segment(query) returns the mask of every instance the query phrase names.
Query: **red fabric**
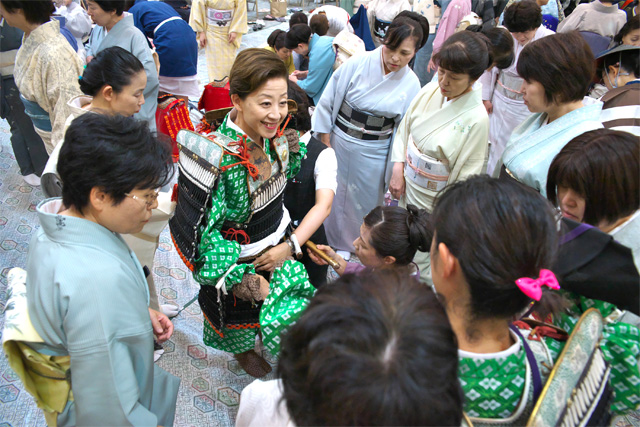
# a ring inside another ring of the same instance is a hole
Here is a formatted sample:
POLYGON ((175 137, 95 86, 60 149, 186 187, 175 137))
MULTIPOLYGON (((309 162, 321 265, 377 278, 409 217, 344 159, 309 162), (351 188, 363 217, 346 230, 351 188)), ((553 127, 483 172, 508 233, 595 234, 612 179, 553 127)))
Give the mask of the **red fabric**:
MULTIPOLYGON (((170 137, 172 142, 172 154, 174 163, 178 161, 179 153, 177 145, 176 138, 178 131, 184 129, 194 131, 194 127, 189 115, 188 107, 183 99, 175 99, 164 108, 158 107, 156 111, 156 119, 157 131, 170 137)), ((167 96, 160 98, 165 100, 167 96)))
POLYGON ((204 89, 203 93, 198 103, 198 109, 205 111, 217 110, 217 109, 233 107, 229 94, 230 90, 229 82, 223 87, 216 87, 210 84, 207 84, 204 89))

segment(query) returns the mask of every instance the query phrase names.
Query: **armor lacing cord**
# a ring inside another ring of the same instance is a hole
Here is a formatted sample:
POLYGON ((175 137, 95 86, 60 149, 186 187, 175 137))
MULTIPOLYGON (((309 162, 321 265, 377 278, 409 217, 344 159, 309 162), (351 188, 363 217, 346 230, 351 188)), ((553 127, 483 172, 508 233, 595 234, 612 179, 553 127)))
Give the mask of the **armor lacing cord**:
POLYGON ((276 133, 276 136, 277 138, 282 136, 284 131, 290 120, 292 116, 289 114, 286 121, 284 123, 276 133))
POLYGON ((240 230, 232 228, 230 228, 226 230, 221 230, 222 235, 226 240, 230 240, 235 241, 242 245, 250 244, 250 238, 248 234, 244 230, 240 230), (239 239, 239 236, 243 238, 242 243, 239 239))
POLYGON ((205 117, 202 117, 200 123, 196 124, 195 131, 198 133, 208 133, 212 132, 212 129, 210 125, 206 120, 205 117))
POLYGON ((246 143, 247 135, 245 134, 238 140, 233 143, 233 145, 237 145, 239 153, 235 153, 225 150, 225 153, 238 158, 242 161, 221 167, 220 170, 223 172, 235 166, 240 165, 245 166, 250 176, 255 180, 258 178, 259 172, 257 167, 249 161, 249 157, 247 151, 247 147, 246 143))

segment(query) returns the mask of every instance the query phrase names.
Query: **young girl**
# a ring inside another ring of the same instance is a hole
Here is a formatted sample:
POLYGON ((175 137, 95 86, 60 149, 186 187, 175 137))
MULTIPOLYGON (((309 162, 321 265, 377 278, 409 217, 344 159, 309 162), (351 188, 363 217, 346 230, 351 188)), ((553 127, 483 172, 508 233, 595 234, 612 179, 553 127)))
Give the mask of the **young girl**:
MULTIPOLYGON (((434 237, 431 248, 432 276, 436 291, 441 297, 459 344, 459 377, 466 397, 465 412, 473 418, 501 419, 512 426, 525 424, 534 402, 531 396, 521 398, 537 379, 527 374, 529 370, 526 352, 535 356, 540 372, 540 383, 544 382, 554 361, 559 354, 562 346, 560 342, 547 338, 541 344, 524 338, 528 331, 509 330, 511 322, 519 318, 532 302, 537 302, 541 313, 558 304, 558 298, 550 290, 560 288, 554 274, 550 270, 558 245, 557 224, 553 207, 532 190, 513 182, 504 182, 486 177, 475 177, 450 187, 439 199, 433 213, 434 237), (540 286, 528 286, 533 278, 540 286), (492 387, 484 387, 489 379, 492 387)), ((622 357, 637 358, 632 351, 626 350, 622 357)), ((612 374, 612 385, 621 382, 612 374)), ((605 350, 605 359, 612 361, 605 350)))
MULTIPOLYGON (((420 272, 412 261, 417 251, 428 251, 431 238, 429 227, 429 216, 427 212, 412 205, 408 205, 407 209, 391 206, 378 206, 366 215, 360 228, 360 235, 353 243, 356 255, 362 264, 347 262, 330 247, 323 245, 318 245, 318 249, 322 250, 328 257, 338 263, 339 267, 335 271, 340 275, 351 273, 359 273, 367 268, 372 269, 384 268, 392 266, 405 266, 412 265, 419 278, 420 272)), ((310 257, 319 265, 327 265, 327 263, 309 250, 310 257)))

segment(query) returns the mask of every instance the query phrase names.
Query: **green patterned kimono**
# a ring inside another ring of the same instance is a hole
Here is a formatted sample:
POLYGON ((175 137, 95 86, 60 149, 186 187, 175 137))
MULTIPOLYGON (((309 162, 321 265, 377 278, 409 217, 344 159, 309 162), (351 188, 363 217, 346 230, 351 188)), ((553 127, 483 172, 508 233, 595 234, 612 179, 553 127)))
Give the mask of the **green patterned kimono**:
MULTIPOLYGON (((228 294, 232 292, 233 286, 241 282, 244 274, 256 274, 253 264, 236 264, 243 247, 237 242, 225 239, 220 231, 225 220, 243 223, 250 217, 251 201, 248 181, 252 179, 244 165, 235 165, 221 173, 218 184, 212 197, 212 205, 207 215, 206 223, 201 231, 201 239, 198 249, 198 256, 195 260, 194 279, 203 286, 215 286, 220 279, 224 277, 224 287, 228 294)), ((236 355, 254 348, 256 329, 230 329, 225 327, 223 331, 224 338, 217 333, 205 317, 203 341, 207 345, 236 355)), ((299 153, 290 152, 286 174, 287 179, 294 177, 299 171, 302 159, 306 152, 306 146, 301 141, 299 153)), ((228 115, 216 131, 235 140, 241 139, 242 134, 234 129, 228 115)), ((278 157, 269 140, 265 140, 264 151, 272 163, 278 166, 278 157)), ((221 162, 221 168, 238 162, 238 158, 225 153, 221 162)))

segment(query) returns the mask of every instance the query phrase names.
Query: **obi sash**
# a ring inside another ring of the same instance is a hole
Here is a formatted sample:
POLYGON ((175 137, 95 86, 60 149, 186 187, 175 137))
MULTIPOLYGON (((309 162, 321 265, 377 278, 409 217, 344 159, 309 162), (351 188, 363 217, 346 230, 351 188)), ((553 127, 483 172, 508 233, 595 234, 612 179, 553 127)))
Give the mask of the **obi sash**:
POLYGON ((507 98, 518 101, 523 101, 523 95, 521 91, 521 88, 524 80, 520 77, 514 76, 509 75, 502 71, 499 74, 496 84, 497 91, 507 98))
POLYGON ((380 38, 380 39, 384 39, 386 36, 387 31, 391 23, 390 21, 385 21, 381 20, 376 17, 374 17, 374 35, 380 38))
POLYGON ((208 24, 212 26, 222 27, 226 27, 230 26, 231 21, 233 17, 233 10, 220 10, 211 8, 207 8, 207 14, 208 24))
POLYGON ((447 161, 442 161, 430 156, 421 153, 416 146, 411 135, 409 135, 409 139, 407 145, 407 151, 405 167, 404 171, 406 179, 408 179, 418 186, 433 191, 440 191, 446 187, 450 174, 449 166, 447 161))
POLYGON ((74 400, 71 388, 70 355, 52 356, 40 353, 32 348, 33 344, 39 345, 45 343, 31 323, 28 311, 26 291, 26 271, 19 268, 13 268, 8 275, 8 286, 10 295, 5 308, 5 322, 2 340, 3 350, 8 360, 9 365, 21 380, 26 391, 33 396, 38 407, 42 409, 47 425, 57 427, 57 416, 63 412, 68 402, 74 400))
POLYGON ((25 112, 31 119, 35 127, 39 130, 46 132, 52 132, 52 126, 49 113, 40 107, 38 103, 28 100, 21 95, 20 94, 20 98, 25 107, 25 112))
POLYGON ((180 20, 183 19, 179 16, 174 16, 164 20, 158 24, 154 30, 154 36, 160 28, 166 23, 170 21, 176 20, 180 20))
POLYGON ((386 140, 391 137, 395 123, 394 119, 379 116, 375 116, 365 112, 359 111, 346 102, 342 103, 336 121, 336 126, 350 136, 363 140, 386 140))

